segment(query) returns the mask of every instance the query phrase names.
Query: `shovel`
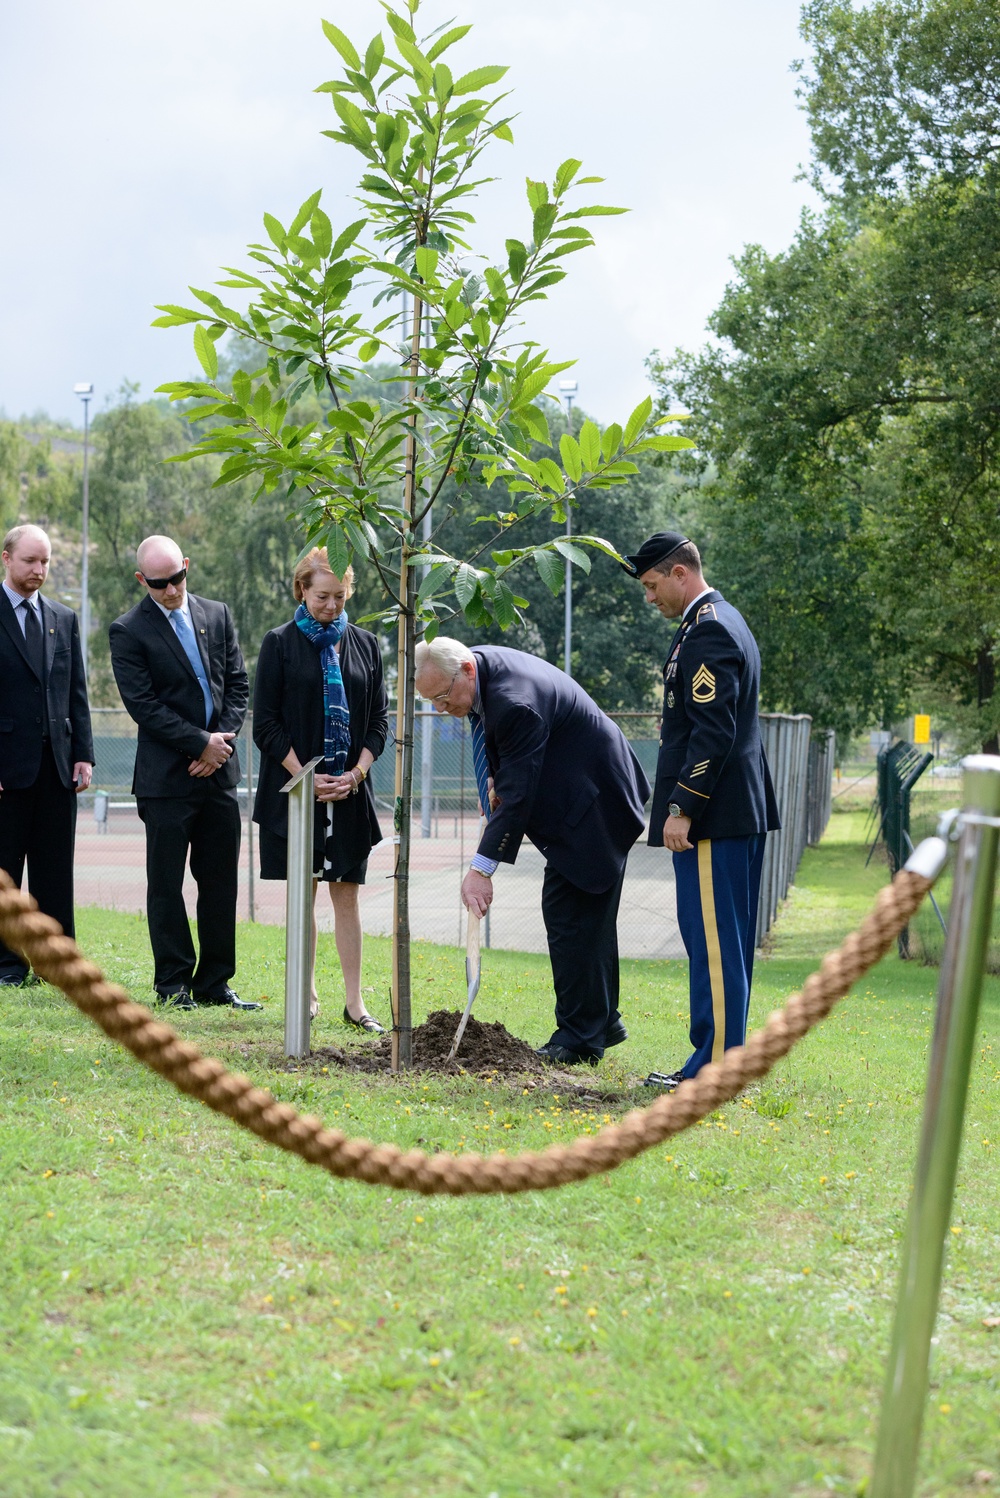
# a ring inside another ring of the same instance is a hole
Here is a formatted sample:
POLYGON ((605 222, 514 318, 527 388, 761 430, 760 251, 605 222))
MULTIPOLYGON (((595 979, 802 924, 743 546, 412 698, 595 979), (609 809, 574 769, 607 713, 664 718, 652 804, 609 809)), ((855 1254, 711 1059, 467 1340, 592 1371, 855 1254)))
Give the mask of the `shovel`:
POLYGON ((466 974, 468 989, 467 1003, 456 1033, 448 1058, 449 1062, 454 1059, 464 1034, 480 984, 481 969, 480 948, 480 918, 469 911, 467 923, 466 974))

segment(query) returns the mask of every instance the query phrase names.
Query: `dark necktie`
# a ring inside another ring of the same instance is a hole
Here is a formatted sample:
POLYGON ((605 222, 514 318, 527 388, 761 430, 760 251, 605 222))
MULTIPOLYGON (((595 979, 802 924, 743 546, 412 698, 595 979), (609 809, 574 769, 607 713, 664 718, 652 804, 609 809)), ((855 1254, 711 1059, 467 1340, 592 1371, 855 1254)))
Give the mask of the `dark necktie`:
POLYGON ((43 637, 37 607, 32 606, 28 601, 22 605, 25 622, 25 643, 30 663, 41 684, 44 688, 44 658, 43 637))
POLYGON ((474 711, 468 714, 470 724, 475 775, 480 803, 484 815, 488 822, 491 815, 489 796, 489 770, 485 742, 485 732, 481 717, 474 711))

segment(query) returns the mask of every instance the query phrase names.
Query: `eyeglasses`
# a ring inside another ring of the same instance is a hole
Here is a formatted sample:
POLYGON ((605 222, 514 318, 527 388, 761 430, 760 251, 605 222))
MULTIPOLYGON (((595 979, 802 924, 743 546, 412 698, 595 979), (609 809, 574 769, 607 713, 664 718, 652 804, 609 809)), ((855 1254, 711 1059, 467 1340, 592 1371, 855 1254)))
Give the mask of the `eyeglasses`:
POLYGON ((440 693, 430 698, 431 703, 435 705, 445 705, 448 701, 457 676, 460 670, 456 670, 449 683, 449 687, 444 693, 440 693))
POLYGON ((147 587, 157 591, 165 590, 168 586, 179 584, 187 575, 187 567, 185 566, 171 576, 164 578, 153 579, 142 574, 143 580, 147 587))

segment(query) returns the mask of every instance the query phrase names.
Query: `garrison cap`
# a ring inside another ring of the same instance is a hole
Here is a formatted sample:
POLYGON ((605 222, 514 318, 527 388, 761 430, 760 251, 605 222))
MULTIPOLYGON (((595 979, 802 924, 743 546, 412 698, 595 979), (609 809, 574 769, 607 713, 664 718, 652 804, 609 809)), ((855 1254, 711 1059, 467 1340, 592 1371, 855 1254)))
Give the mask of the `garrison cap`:
POLYGON ((622 567, 634 577, 638 577, 665 559, 682 546, 689 544, 689 539, 679 533, 671 531, 657 532, 644 542, 637 553, 633 555, 626 554, 622 567))

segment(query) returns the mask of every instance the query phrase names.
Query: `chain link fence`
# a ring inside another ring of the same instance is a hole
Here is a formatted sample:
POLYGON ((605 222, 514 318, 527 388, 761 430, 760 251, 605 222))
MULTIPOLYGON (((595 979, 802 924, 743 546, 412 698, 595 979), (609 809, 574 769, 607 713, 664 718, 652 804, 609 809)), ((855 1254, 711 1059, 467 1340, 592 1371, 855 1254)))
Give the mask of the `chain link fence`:
MULTIPOLYGON (((478 799, 466 722, 431 712, 417 714, 414 778, 414 835, 411 847, 411 928, 418 939, 462 945, 465 918, 459 895, 461 880, 479 840, 478 799)), ((83 800, 77 848, 77 902, 140 911, 145 901, 144 837, 131 794, 136 727, 124 710, 96 709, 94 715, 96 768, 93 789, 83 800)), ((829 814, 833 750, 832 735, 813 742, 810 718, 770 714, 760 720, 782 814, 783 832, 768 838, 757 941, 762 940, 787 892, 806 841, 818 841, 829 814)), ((672 858, 661 849, 650 849, 642 839, 630 853, 619 920, 619 946, 624 957, 669 959, 685 956, 676 921, 672 858)), ((498 870, 488 932, 490 945, 513 950, 546 951, 540 906, 544 859, 525 841, 515 864, 498 870)), ((392 929, 394 758, 391 741, 370 774, 385 840, 372 851, 362 898, 363 923, 369 933, 388 935, 392 929)), ((245 833, 241 852, 240 915, 246 919, 280 923, 284 920, 284 882, 260 880, 256 868, 255 830, 248 816, 260 763, 249 718, 238 743, 244 776, 239 795, 245 809, 245 833)), ((651 782, 655 775, 660 719, 653 713, 627 712, 609 715, 620 725, 651 782)), ((318 902, 321 929, 329 929, 331 918, 325 902, 318 902)))

